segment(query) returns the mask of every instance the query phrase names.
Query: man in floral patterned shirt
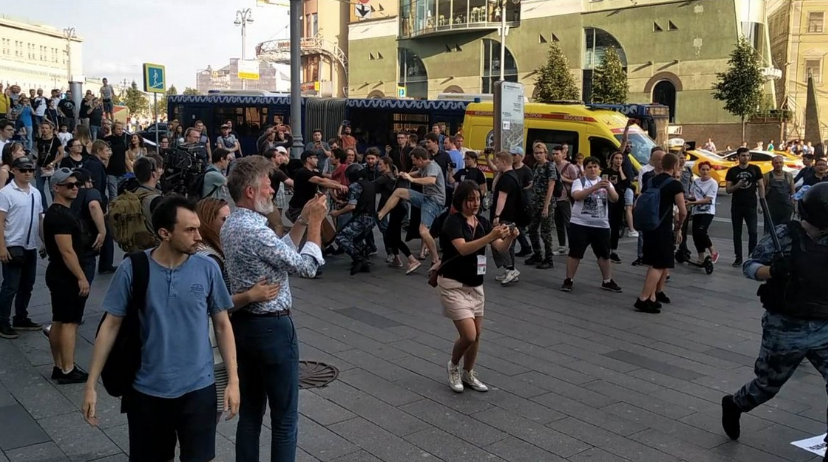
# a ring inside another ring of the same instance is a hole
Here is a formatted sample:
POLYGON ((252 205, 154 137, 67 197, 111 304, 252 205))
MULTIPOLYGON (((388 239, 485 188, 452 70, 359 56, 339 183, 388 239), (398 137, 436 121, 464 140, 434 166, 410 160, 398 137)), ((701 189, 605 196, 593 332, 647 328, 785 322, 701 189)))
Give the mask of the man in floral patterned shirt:
POLYGON ((532 186, 533 190, 532 199, 533 212, 531 221, 528 227, 528 232, 534 254, 524 262, 528 265, 536 264, 538 269, 549 269, 553 267, 553 250, 552 234, 554 215, 553 191, 558 177, 555 165, 547 159, 548 151, 544 143, 538 142, 533 145, 533 154, 536 161, 533 171, 533 177, 532 186), (543 241, 543 250, 541 246, 541 237, 543 241))

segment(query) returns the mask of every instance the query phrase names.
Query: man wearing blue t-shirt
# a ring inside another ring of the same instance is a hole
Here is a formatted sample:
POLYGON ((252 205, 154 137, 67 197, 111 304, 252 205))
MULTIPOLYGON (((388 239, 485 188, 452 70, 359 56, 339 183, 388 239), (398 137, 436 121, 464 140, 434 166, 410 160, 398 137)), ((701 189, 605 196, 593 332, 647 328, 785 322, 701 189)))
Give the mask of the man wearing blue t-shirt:
MULTIPOLYGON (((180 446, 181 461, 208 461, 215 459, 215 440, 217 400, 212 349, 208 332, 208 314, 212 319, 216 338, 228 375, 228 384, 225 391, 224 410, 229 412, 228 420, 237 414, 240 400, 234 335, 227 312, 233 305, 218 266, 211 258, 195 253, 201 238, 198 230, 200 225, 194 203, 180 196, 169 196, 157 206, 152 217, 153 227, 161 243, 157 248, 145 251, 149 261, 149 280, 145 308, 139 312, 142 342, 142 359, 132 389, 124 395, 122 405, 128 419, 130 461, 167 461, 175 458, 176 441, 180 446)), ((90 424, 97 425, 96 404, 96 384, 114 344, 131 299, 133 271, 133 257, 122 262, 115 274, 103 303, 107 315, 99 328, 84 396, 83 413, 90 424)))

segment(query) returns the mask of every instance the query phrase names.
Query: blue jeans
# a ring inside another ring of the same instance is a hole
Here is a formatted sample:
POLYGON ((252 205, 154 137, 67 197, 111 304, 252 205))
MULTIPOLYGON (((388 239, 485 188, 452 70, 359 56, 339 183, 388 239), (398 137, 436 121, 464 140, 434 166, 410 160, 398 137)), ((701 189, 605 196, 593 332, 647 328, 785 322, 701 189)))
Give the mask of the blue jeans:
POLYGON ((99 271, 106 270, 114 266, 114 248, 115 244, 112 235, 112 231, 107 221, 106 225, 107 233, 99 255, 98 266, 99 271))
POLYGON ((47 202, 47 191, 49 191, 49 198, 52 198, 50 181, 51 177, 46 177, 42 176, 41 168, 37 166, 35 174, 36 183, 36 187, 41 194, 42 203, 45 210, 51 204, 51 200, 47 202))
POLYGON ((111 203, 117 196, 117 189, 119 180, 119 176, 111 175, 107 174, 107 183, 108 203, 111 203))
POLYGON ((231 318, 236 341, 241 401, 236 437, 236 462, 258 462, 261 429, 266 406, 269 402, 271 415, 271 462, 295 462, 298 433, 298 384, 299 380, 298 363, 299 358, 297 338, 292 318, 288 316, 278 317, 251 316, 239 313, 231 318))
POLYGON ((426 196, 419 192, 411 190, 409 192, 410 202, 412 206, 420 209, 421 213, 421 225, 430 228, 434 221, 443 211, 443 204, 437 202, 429 196, 426 196))
POLYGON ((801 319, 770 312, 766 312, 762 319, 763 332, 759 355, 755 363, 755 379, 742 387, 734 396, 734 401, 742 412, 748 412, 774 397, 793 374, 803 359, 807 358, 822 376, 828 380, 828 321, 817 319, 801 319))
POLYGON ((90 133, 93 141, 97 140, 99 131, 100 131, 101 127, 99 126, 90 125, 89 127, 90 129, 90 133))
POLYGON ((24 250, 24 256, 22 264, 11 265, 2 263, 2 270, 3 280, 0 286, 0 324, 9 325, 13 300, 15 305, 15 320, 21 321, 28 318, 28 307, 36 277, 37 263, 37 249, 24 250))

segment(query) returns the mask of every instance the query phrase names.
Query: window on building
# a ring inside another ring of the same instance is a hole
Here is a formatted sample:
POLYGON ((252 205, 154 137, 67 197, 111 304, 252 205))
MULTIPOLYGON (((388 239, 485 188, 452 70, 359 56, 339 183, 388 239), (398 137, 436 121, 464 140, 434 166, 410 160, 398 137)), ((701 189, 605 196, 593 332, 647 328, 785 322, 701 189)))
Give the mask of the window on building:
POLYGON ((518 82, 518 70, 513 56, 507 46, 505 53, 505 63, 501 63, 501 46, 500 42, 489 39, 484 39, 483 44, 483 69, 481 89, 482 93, 493 93, 496 80, 500 80, 501 72, 501 66, 503 66, 503 76, 505 81, 514 82, 518 82))
POLYGON ((399 80, 398 85, 406 88, 406 93, 408 97, 413 98, 424 99, 428 98, 428 73, 420 57, 408 48, 400 48, 398 52, 399 74, 399 80))
POLYGON ((824 12, 810 12, 808 19, 808 33, 823 33, 824 25, 824 12))
POLYGON ((822 59, 810 59, 805 61, 806 76, 813 76, 815 83, 821 83, 821 79, 822 59))
POLYGON ((307 14, 306 21, 306 31, 305 38, 311 38, 315 37, 318 33, 318 13, 307 14))

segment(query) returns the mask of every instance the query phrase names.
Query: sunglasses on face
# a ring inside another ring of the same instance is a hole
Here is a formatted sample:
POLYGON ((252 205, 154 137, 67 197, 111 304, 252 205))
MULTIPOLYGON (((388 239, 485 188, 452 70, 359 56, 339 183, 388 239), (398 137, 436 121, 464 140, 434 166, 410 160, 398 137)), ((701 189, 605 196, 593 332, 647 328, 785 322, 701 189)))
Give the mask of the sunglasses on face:
POLYGON ((22 173, 33 173, 34 171, 34 169, 17 169, 22 173))
POLYGON ((68 182, 66 183, 58 184, 58 186, 65 187, 68 189, 75 189, 79 187, 80 183, 78 182, 68 182))

